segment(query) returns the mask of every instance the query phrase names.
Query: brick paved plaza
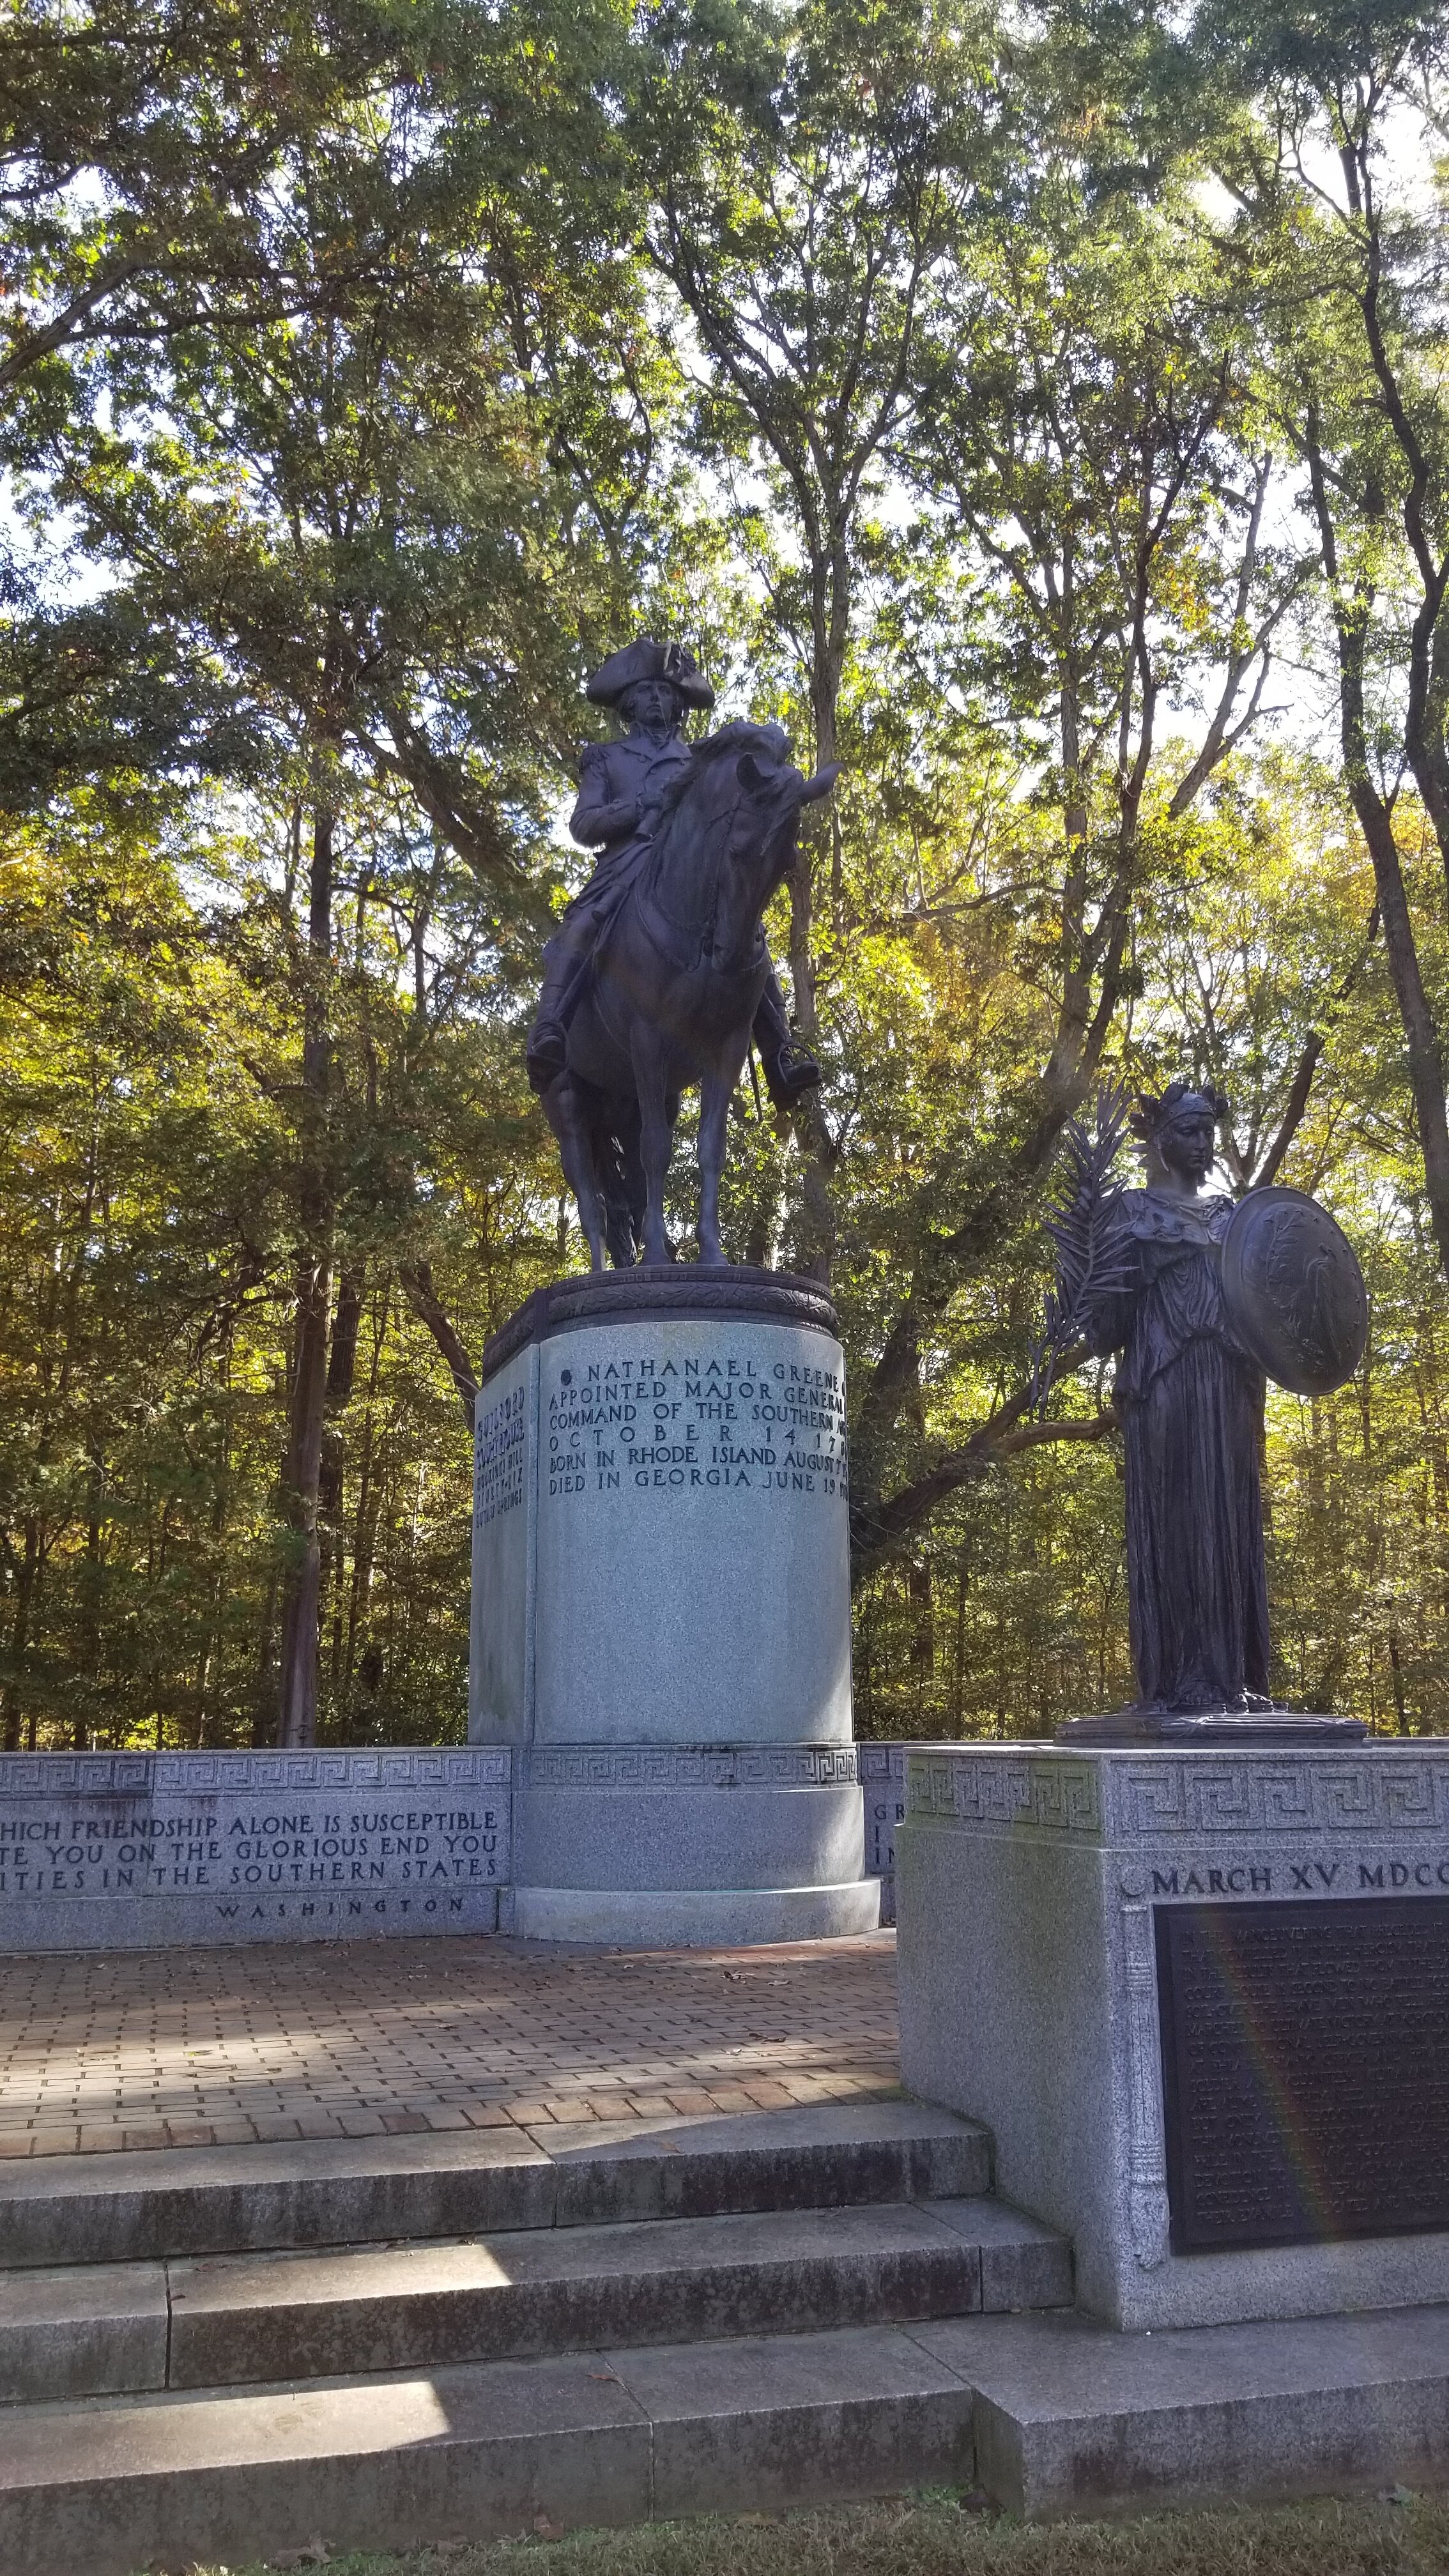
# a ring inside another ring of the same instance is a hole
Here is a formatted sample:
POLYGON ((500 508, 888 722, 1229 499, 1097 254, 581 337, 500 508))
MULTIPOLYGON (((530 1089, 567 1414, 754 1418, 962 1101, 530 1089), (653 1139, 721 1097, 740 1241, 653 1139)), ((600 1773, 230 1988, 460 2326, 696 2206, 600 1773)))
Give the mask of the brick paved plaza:
POLYGON ((0 1959, 0 2157, 290 2139, 732 2111, 880 2096, 898 2087, 894 1934, 883 1932, 854 1939, 727 1952, 599 1953, 486 1938, 0 1959))

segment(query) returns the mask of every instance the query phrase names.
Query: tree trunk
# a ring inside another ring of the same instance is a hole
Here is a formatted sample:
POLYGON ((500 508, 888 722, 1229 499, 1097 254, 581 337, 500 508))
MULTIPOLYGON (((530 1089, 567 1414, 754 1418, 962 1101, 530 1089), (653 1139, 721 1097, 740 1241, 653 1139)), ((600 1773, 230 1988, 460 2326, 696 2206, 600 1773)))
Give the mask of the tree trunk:
POLYGON ((330 1267, 325 1256, 300 1262, 297 1283, 297 1319, 288 1451, 284 1475, 285 1509, 294 1544, 286 1571, 282 1621, 279 1745, 304 1746, 314 1743, 316 1732, 321 1565, 319 1508, 330 1281, 330 1267))
POLYGON ((1409 1080, 1433 1233, 1443 1272, 1449 1278, 1449 1119, 1446 1114, 1443 1056, 1433 1006, 1425 983, 1394 830, 1392 805, 1374 782, 1365 657, 1373 593, 1361 583, 1351 591, 1342 578, 1329 480, 1314 421, 1310 420, 1304 449, 1334 623, 1340 679, 1340 729, 1346 785, 1371 858, 1388 963, 1404 1036, 1409 1080))
POLYGON ((21 1744, 21 1700, 20 1675, 28 1641, 31 1613, 40 1558, 39 1527, 33 1516, 25 1523, 25 1549, 18 1580, 10 1648, 11 1674, 5 1693, 3 1748, 6 1753, 19 1752, 21 1744))
POLYGON ((283 1472, 283 1505, 293 1543, 286 1569, 283 1609, 278 1741, 281 1746, 308 1746, 316 1739, 321 1572, 319 1497, 325 1410, 331 1277, 331 1198, 326 1129, 330 1060, 328 1002, 335 816, 320 802, 314 811, 304 1014, 300 1212, 302 1241, 296 1273, 296 1323, 287 1456, 283 1472))
POLYGON ((252 1744, 258 1749, 264 1748, 272 1735, 274 1721, 273 1659, 280 1571, 273 1564, 264 1599, 257 1649, 256 1675, 252 1714, 252 1744))
MULTIPOLYGON (((810 694, 814 735, 813 766, 818 769, 834 763, 838 756, 838 709, 851 597, 850 567, 838 544, 828 570, 822 562, 813 567, 814 608, 810 694)), ((790 878, 790 961, 795 1027, 808 1046, 816 1046, 819 1032, 813 947, 815 864, 827 832, 830 836, 832 898, 839 915, 842 856, 835 802, 832 796, 810 816, 790 878)), ((807 1092, 792 1117, 803 1158, 801 1267, 828 1288, 831 1281, 837 1225, 831 1187, 839 1157, 817 1092, 807 1092)))
POLYGON ((361 1440, 352 1554, 352 1568, 344 1670, 351 1700, 351 1686, 357 1674, 359 1642, 367 1623, 380 1494, 374 1447, 374 1421, 379 1389, 381 1356, 391 1317, 391 1282, 388 1278, 374 1304, 375 1325, 361 1440))
MULTIPOLYGON (((88 1497, 86 1545, 82 1583, 84 1656, 90 1708, 100 1707, 101 1651, 102 1532, 101 1516, 105 1477, 101 1460, 93 1454, 89 1463, 87 1477, 88 1497)), ((89 1739, 88 1708, 85 1692, 79 1692, 72 1724, 72 1748, 78 1752, 86 1751, 89 1739)))
POLYGON ((324 1423, 319 1479, 319 1539, 321 1551, 319 1629, 329 1598, 332 1606, 333 1638, 330 1665, 333 1687, 338 1683, 342 1642, 344 1438, 339 1419, 351 1400, 364 1288, 362 1272, 354 1267, 341 1271, 332 1326, 324 1396, 324 1423))
POLYGON ((1424 979, 1390 811, 1365 774, 1349 777, 1351 799, 1372 859, 1390 974, 1404 1034, 1406 1058, 1433 1232, 1443 1271, 1449 1279, 1449 1121, 1446 1110, 1443 1057, 1433 1010, 1424 979))
POLYGON ((916 1709, 919 1714, 934 1678, 935 1645, 934 1592, 930 1560, 923 1558, 910 1564, 908 1579, 908 1596, 911 1628, 910 1657, 916 1709))

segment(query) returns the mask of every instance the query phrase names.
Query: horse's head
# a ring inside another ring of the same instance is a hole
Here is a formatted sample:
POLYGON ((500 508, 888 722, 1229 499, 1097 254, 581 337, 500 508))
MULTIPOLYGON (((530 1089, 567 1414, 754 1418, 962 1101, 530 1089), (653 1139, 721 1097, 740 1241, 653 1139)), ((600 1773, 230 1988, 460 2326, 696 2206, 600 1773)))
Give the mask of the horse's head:
POLYGON ((776 727, 760 728, 762 748, 745 748, 735 764, 736 781, 743 795, 732 838, 742 845, 757 848, 765 879, 765 896, 774 891, 794 860, 799 819, 802 807, 829 794, 839 774, 839 764, 831 764, 807 778, 790 760, 788 742, 776 727))
POLYGON ((661 879, 668 877, 670 911, 677 917, 713 916, 713 954, 719 964, 738 961, 751 947, 762 910, 794 861, 800 812, 806 804, 828 794, 840 771, 833 764, 808 778, 791 762, 789 741, 780 727, 737 723, 726 726, 700 746, 675 795, 661 841, 661 879))

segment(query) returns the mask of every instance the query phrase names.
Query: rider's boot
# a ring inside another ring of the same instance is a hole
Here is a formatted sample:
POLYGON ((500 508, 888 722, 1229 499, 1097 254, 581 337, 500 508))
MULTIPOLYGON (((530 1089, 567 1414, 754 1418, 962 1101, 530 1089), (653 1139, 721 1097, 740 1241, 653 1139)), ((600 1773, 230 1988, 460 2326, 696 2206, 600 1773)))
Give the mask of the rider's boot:
POLYGON ((567 1054, 567 1033, 564 1024, 555 1017, 541 1013, 530 1030, 526 1044, 525 1066, 528 1081, 535 1093, 542 1094, 565 1069, 567 1054))
POLYGON ((809 1051, 795 1041, 789 1041, 778 1049, 772 1057, 762 1059, 767 1088, 776 1111, 788 1111, 794 1108, 805 1093, 819 1087, 822 1079, 820 1064, 809 1051))
POLYGON ((525 1063, 528 1081, 535 1092, 542 1094, 565 1068, 567 1057, 567 1025, 582 973, 591 952, 591 926, 584 921, 566 921, 549 941, 544 953, 545 973, 536 1017, 527 1038, 525 1063))
POLYGON ((753 1032, 773 1107, 788 1113, 806 1092, 819 1086, 822 1074, 817 1060, 792 1035, 779 983, 772 969, 754 1021, 753 1032))

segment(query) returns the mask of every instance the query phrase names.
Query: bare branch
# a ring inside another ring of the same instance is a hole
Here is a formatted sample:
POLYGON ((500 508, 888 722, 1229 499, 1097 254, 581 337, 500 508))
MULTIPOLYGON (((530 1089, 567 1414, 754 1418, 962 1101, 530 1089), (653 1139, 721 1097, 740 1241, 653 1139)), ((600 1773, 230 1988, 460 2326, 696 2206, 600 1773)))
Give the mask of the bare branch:
POLYGON ((472 1428, 479 1381, 467 1351, 436 1295, 430 1265, 423 1261, 404 1267, 399 1274, 410 1305, 430 1331, 449 1368, 470 1432, 472 1428))

